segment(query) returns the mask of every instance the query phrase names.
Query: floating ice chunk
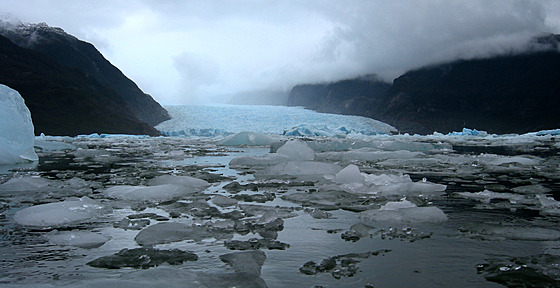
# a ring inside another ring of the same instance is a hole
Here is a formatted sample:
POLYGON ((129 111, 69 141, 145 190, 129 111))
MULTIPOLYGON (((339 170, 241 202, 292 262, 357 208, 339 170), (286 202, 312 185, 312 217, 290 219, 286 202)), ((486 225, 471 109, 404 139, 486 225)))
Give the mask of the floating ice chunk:
POLYGON ((58 182, 55 181, 33 176, 24 176, 22 177, 14 177, 8 180, 7 182, 0 185, 0 191, 17 191, 21 192, 26 191, 39 191, 43 190, 57 186, 58 182))
POLYGON ((264 225, 272 222, 279 218, 278 215, 278 214, 275 210, 271 209, 266 212, 257 220, 256 224, 260 225, 264 225))
POLYGON ((160 223, 152 225, 140 231, 135 238, 135 241, 142 246, 150 246, 187 240, 200 241, 204 239, 211 238, 221 239, 225 237, 228 238, 230 234, 224 233, 219 233, 211 231, 209 228, 203 226, 189 225, 181 223, 169 222, 164 223, 160 223))
POLYGON ((200 190, 192 190, 182 185, 174 184, 163 184, 165 185, 147 186, 129 186, 127 185, 110 187, 104 191, 104 194, 109 197, 122 200, 133 201, 144 201, 158 203, 179 199, 187 195, 189 195, 199 191, 200 190))
POLYGON ((220 195, 215 195, 211 200, 212 203, 218 206, 224 207, 236 205, 239 202, 235 199, 231 198, 220 195))
POLYGON ((535 198, 530 198, 525 195, 522 195, 510 193, 500 193, 487 190, 482 191, 474 193, 470 192, 459 192, 455 194, 465 198, 474 199, 480 201, 484 203, 490 203, 492 199, 501 199, 508 200, 512 204, 534 205, 537 202, 535 198))
POLYGON ((210 185, 207 181, 200 179, 188 176, 178 176, 166 175, 162 175, 151 179, 148 183, 148 185, 152 186, 168 184, 172 184, 181 185, 189 188, 192 190, 198 190, 195 192, 201 191, 210 186, 210 185))
POLYGON ((374 148, 379 150, 388 151, 394 151, 405 150, 413 152, 415 151, 422 152, 437 150, 448 149, 452 149, 452 145, 448 143, 427 143, 411 141, 393 140, 386 140, 380 141, 376 139, 377 141, 365 142, 360 146, 374 148))
POLYGON ((540 214, 543 215, 551 215, 560 216, 560 201, 556 201, 554 198, 545 196, 543 195, 536 195, 537 198, 542 207, 540 214))
POLYGON ((345 152, 329 152, 315 155, 317 160, 324 160, 339 161, 343 160, 348 161, 352 160, 367 161, 371 161, 375 162, 390 159, 410 159, 418 157, 425 154, 421 152, 413 152, 405 150, 393 151, 380 151, 376 149, 370 148, 361 148, 359 149, 353 150, 345 152))
POLYGON ((408 175, 381 174, 381 175, 366 174, 366 183, 370 185, 369 189, 371 193, 380 193, 386 196, 395 196, 418 195, 426 195, 439 194, 445 191, 447 187, 446 185, 433 183, 426 181, 413 182, 408 175))
POLYGON ((532 185, 529 185, 516 187, 512 189, 514 192, 524 194, 543 194, 551 192, 552 190, 540 184, 536 184, 532 185))
POLYGON ((34 143, 34 147, 39 149, 42 151, 46 151, 50 152, 57 151, 62 151, 73 150, 71 151, 78 149, 74 145, 67 143, 58 141, 48 140, 42 140, 37 137, 36 136, 34 143))
POLYGON ((340 184, 361 183, 365 181, 365 178, 361 173, 359 169, 356 165, 350 164, 335 175, 335 182, 340 184))
POLYGON ((35 139, 34 132, 34 128, 29 110, 25 104, 24 100, 18 92, 4 85, 0 85, 0 123, 3 123, 0 126, 0 164, 8 164, 21 163, 33 161, 37 161, 38 157, 34 150, 33 144, 35 139))
POLYGON ((293 160, 293 159, 287 156, 282 155, 274 153, 270 153, 272 154, 268 154, 260 156, 243 156, 232 159, 228 165, 232 168, 236 168, 256 166, 269 166, 293 160))
POLYGON ((502 156, 490 154, 486 154, 478 158, 480 162, 484 163, 488 165, 494 165, 498 166, 499 165, 517 163, 523 165, 530 166, 534 166, 544 160, 538 157, 522 156, 502 156))
POLYGON ((67 227, 86 222, 92 221, 102 213, 104 206, 96 201, 84 196, 78 199, 70 199, 62 202, 43 204, 29 207, 19 210, 14 216, 14 220, 16 224, 24 226, 46 228, 67 227))
POLYGON ((379 208, 379 210, 384 211, 389 211, 389 210, 393 211, 405 208, 412 208, 417 207, 415 204, 405 199, 404 199, 400 201, 396 201, 388 202, 379 208))
POLYGON ((86 231, 56 231, 45 234, 45 236, 51 243, 62 246, 71 246, 89 249, 90 248, 97 248, 101 246, 111 239, 110 238, 97 233, 86 231))
POLYGON ((389 202, 381 207, 380 209, 368 210, 360 213, 359 216, 362 221, 387 222, 421 223, 438 223, 447 221, 447 217, 442 210, 434 206, 426 207, 418 207, 406 199, 398 202, 389 202))
POLYGON ((494 225, 483 224, 461 229, 464 232, 488 236, 497 237, 515 240, 544 241, 549 241, 560 240, 560 231, 552 229, 537 227, 517 226, 494 225))
POLYGON ((295 176, 308 175, 334 175, 343 169, 339 165, 327 163, 320 162, 306 161, 289 161, 291 162, 286 162, 275 165, 264 170, 264 175, 291 175, 295 176))
POLYGON ((113 155, 108 151, 101 149, 88 149, 79 148, 72 153, 76 159, 74 160, 87 161, 92 161, 100 163, 108 163, 116 161, 120 159, 120 158, 113 155))
POLYGON ((463 128, 461 132, 451 132, 446 135, 451 136, 475 136, 484 137, 488 136, 488 133, 485 131, 480 131, 476 129, 463 128))
POLYGON ((261 272, 261 268, 266 260, 266 254, 260 250, 255 251, 241 252, 237 252, 221 255, 220 256, 221 260, 229 265, 233 268, 235 272, 240 273, 246 274, 252 276, 260 276, 261 272))
POLYGON ((431 193, 437 194, 443 192, 447 189, 447 186, 442 184, 433 183, 426 181, 417 181, 419 182, 415 182, 408 184, 407 191, 407 195, 411 192, 415 194, 420 194, 424 195, 433 194, 431 193))
POLYGON ((276 139, 268 135, 262 133, 248 132, 241 132, 236 134, 229 136, 222 140, 218 142, 219 145, 234 146, 240 146, 244 145, 251 146, 267 146, 276 141, 276 139))
POLYGON ((424 167, 437 165, 442 162, 443 162, 443 160, 433 157, 431 158, 423 158, 401 159, 388 159, 381 162, 376 163, 382 166, 403 167, 420 167, 424 166, 424 167))
MULTIPOLYGON (((171 288, 180 287, 213 288, 230 288, 234 287, 255 288, 266 288, 268 287, 263 279, 259 277, 248 277, 248 275, 243 273, 206 272, 196 271, 191 271, 187 269, 181 269, 179 274, 177 269, 170 266, 161 265, 155 268, 146 269, 123 273, 118 278, 106 277, 103 279, 89 279, 83 284, 73 283, 72 287, 81 288, 103 288, 110 287, 133 288, 139 287, 148 288, 159 288, 164 287, 171 288)), ((141 269, 143 262, 137 261, 147 257, 138 258, 138 254, 128 258, 124 258, 118 262, 125 264, 128 259, 133 260, 133 264, 138 263, 141 269)), ((166 255, 168 250, 161 250, 153 249, 156 256, 160 254, 166 255)), ((147 263, 153 262, 148 259, 145 259, 147 263)), ((146 253, 147 256, 151 255, 146 253)), ((52 286, 47 287, 52 288, 52 286)))
POLYGON ((294 139, 296 140, 291 140, 287 142, 281 147, 277 151, 276 153, 281 155, 286 156, 292 159, 301 161, 312 160, 314 159, 315 155, 314 151, 304 142, 300 140, 294 139))
POLYGON ((370 184, 371 185, 378 185, 378 186, 395 184, 404 183, 408 183, 412 182, 409 175, 403 174, 382 174, 378 175, 372 174, 366 174, 366 183, 370 184))

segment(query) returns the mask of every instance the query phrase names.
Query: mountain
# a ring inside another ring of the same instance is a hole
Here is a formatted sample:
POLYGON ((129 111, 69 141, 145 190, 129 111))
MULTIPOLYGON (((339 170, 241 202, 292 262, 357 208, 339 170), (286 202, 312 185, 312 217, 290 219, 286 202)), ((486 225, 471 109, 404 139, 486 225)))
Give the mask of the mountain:
POLYGON ((353 115, 367 116, 373 113, 371 109, 376 106, 381 97, 385 96, 392 85, 385 82, 374 75, 368 75, 354 79, 349 79, 336 82, 319 84, 305 84, 295 86, 290 92, 287 103, 288 106, 302 106, 320 112, 353 115))
POLYGON ((20 92, 31 112, 36 132, 54 135, 74 135, 94 132, 160 135, 153 127, 169 118, 167 112, 149 95, 142 92, 133 81, 128 78, 101 55, 94 46, 65 33, 62 29, 50 27, 45 24, 24 24, 4 21, 0 23, 0 83, 5 84, 20 92))
POLYGON ((453 62, 425 67, 408 72, 394 80, 392 84, 373 81, 368 82, 361 78, 341 81, 327 84, 299 85, 293 88, 289 97, 288 105, 299 105, 324 112, 360 115, 383 121, 397 128, 401 132, 427 134, 437 131, 444 133, 460 130, 464 127, 474 128, 492 133, 524 133, 537 130, 560 128, 560 68, 559 35, 547 35, 536 39, 530 44, 532 48, 523 53, 502 55, 484 59, 459 60, 453 62))

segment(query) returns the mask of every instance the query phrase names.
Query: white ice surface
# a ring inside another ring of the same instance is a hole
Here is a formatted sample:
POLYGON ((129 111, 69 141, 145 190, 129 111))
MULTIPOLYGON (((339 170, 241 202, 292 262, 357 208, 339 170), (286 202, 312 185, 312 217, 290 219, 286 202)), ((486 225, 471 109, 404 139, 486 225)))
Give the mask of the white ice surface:
POLYGON ((38 157, 33 148, 35 138, 34 133, 34 128, 29 110, 25 104, 24 100, 18 92, 4 85, 0 85, 0 164, 8 164, 21 163, 38 160, 38 157))
POLYGON ((106 236, 96 233, 88 231, 53 231, 44 235, 51 243, 62 246, 72 246, 82 248, 97 248, 101 246, 111 239, 106 236))
POLYGON ((365 117, 319 113, 299 107, 295 107, 256 105, 233 105, 216 104, 212 105, 199 105, 169 106, 165 107, 173 118, 160 124, 155 127, 165 135, 174 136, 198 136, 209 137, 233 134, 246 131, 269 134, 282 135, 303 127, 309 130, 309 134, 327 136, 362 134, 369 135, 390 133, 397 130, 390 125, 365 117), (322 123, 318 127, 317 123, 322 123))
POLYGON ((70 199, 60 202, 44 204, 28 207, 17 211, 14 216, 14 220, 16 224, 24 226, 45 228, 58 227, 66 227, 94 220, 97 217, 102 213, 104 206, 98 202, 84 196, 78 199, 70 199))
POLYGON ((104 194, 108 197, 121 200, 134 201, 159 203, 181 198, 199 191, 201 189, 190 189, 184 185, 174 184, 162 184, 164 185, 146 186, 132 186, 126 185, 110 187, 105 190, 104 194))
POLYGON ((211 185, 207 181, 200 179, 188 176, 161 175, 152 179, 147 184, 151 186, 169 184, 174 184, 181 185, 186 187, 192 191, 197 192, 202 190, 211 185))
POLYGON ((359 218, 367 224, 371 221, 376 222, 387 222, 410 223, 439 223, 447 221, 448 218, 442 210, 434 206, 424 207, 419 207, 407 200, 403 200, 401 201, 389 202, 378 209, 368 210, 360 213, 359 218))
POLYGON ((300 140, 296 139, 294 140, 290 140, 278 149, 276 153, 290 158, 294 160, 305 161, 310 161, 314 159, 315 155, 314 151, 304 142, 300 140))

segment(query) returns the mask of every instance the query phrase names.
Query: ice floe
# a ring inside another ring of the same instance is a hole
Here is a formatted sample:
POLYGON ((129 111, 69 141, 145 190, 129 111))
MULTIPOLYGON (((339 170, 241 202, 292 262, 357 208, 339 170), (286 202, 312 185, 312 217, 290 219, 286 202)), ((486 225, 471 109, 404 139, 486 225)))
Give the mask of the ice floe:
POLYGON ((111 239, 106 236, 96 233, 88 231, 53 231, 46 234, 45 237, 50 242, 57 245, 64 246, 72 246, 76 247, 89 249, 90 248, 97 248, 101 246, 111 239))
POLYGON ((389 202, 377 209, 368 210, 360 213, 359 216, 361 220, 366 222, 366 224, 372 222, 374 223, 379 222, 392 222, 415 223, 439 223, 447 221, 448 218, 442 210, 434 206, 426 207, 419 207, 407 200, 403 200, 401 201, 397 201, 389 202))
POLYGON ((14 216, 14 220, 16 224, 29 227, 44 228, 70 227, 74 225, 93 221, 102 214, 104 207, 103 205, 96 201, 85 196, 78 199, 70 199, 60 202, 44 204, 28 207, 17 211, 14 216))

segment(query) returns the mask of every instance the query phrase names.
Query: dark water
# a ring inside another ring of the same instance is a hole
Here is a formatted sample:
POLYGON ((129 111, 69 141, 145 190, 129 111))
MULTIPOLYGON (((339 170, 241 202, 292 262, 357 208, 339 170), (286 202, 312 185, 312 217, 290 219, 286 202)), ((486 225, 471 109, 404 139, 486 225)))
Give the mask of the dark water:
POLYGON ((315 150, 331 154, 316 153, 316 159, 343 167, 354 163, 367 175, 409 175, 413 181, 448 185, 443 193, 419 193, 403 190, 397 194, 369 193, 348 193, 339 185, 335 192, 324 188, 333 184, 321 176, 287 175, 264 175, 265 167, 252 165, 232 170, 228 164, 233 158, 250 155, 259 156, 269 154, 269 147, 222 147, 207 139, 157 138, 49 139, 74 144, 75 150, 39 152, 40 160, 37 166, 3 167, 2 182, 23 176, 51 180, 49 185, 23 189, 0 187, 0 286, 68 286, 99 287, 103 286, 140 287, 414 287, 560 287, 560 204, 553 201, 560 200, 560 158, 558 137, 548 136, 489 138, 394 136, 362 140, 306 139, 315 150), (155 245, 156 249, 179 249, 195 253, 199 259, 176 265, 164 264, 147 269, 130 268, 110 269, 90 267, 87 263, 104 256, 112 255, 124 248, 132 249, 140 247, 134 238, 140 231, 115 227, 115 223, 137 213, 154 213, 167 219, 148 219, 151 225, 168 222, 210 226, 216 234, 196 240, 188 238, 182 241, 155 245), (14 214, 21 208, 85 196, 105 205, 107 211, 91 220, 58 228, 59 231, 91 231, 111 238, 100 247, 88 249, 54 244, 46 239, 53 229, 48 227, 23 227, 14 223, 14 214), (146 185, 149 180, 164 174, 192 176, 210 182, 210 187, 191 196, 162 203, 140 203, 107 197, 103 190, 118 185, 146 185), (283 229, 241 232, 237 229, 219 230, 210 223, 225 220, 225 216, 171 210, 173 202, 207 201, 215 195, 233 197, 248 195, 232 207, 217 209, 223 212, 239 211, 245 216, 234 221, 251 221, 273 209, 283 221, 283 229), (223 245, 230 240, 248 240, 252 238, 274 240, 290 245, 286 250, 261 249, 267 255, 259 276, 238 273, 220 259, 220 255, 234 252, 223 245), (405 198, 419 206, 439 207, 449 219, 440 223, 415 223, 396 221, 369 221, 359 217, 359 211, 378 208, 388 202, 398 202, 405 198), (329 258, 337 264, 333 267, 309 276, 299 269, 310 260, 317 265, 329 258), (343 146, 362 153, 391 152, 375 161, 346 155, 343 146), (364 234, 350 240, 348 236, 354 224, 369 224, 364 234), (317 195, 297 202, 291 195, 317 195), (274 195, 259 202, 249 195, 274 195), (401 157, 403 151, 417 152, 414 157, 401 157), (231 190, 232 182, 238 182, 241 188, 231 190), (486 190, 495 194, 475 195, 486 190), (73 182, 78 178, 86 182, 73 182))

